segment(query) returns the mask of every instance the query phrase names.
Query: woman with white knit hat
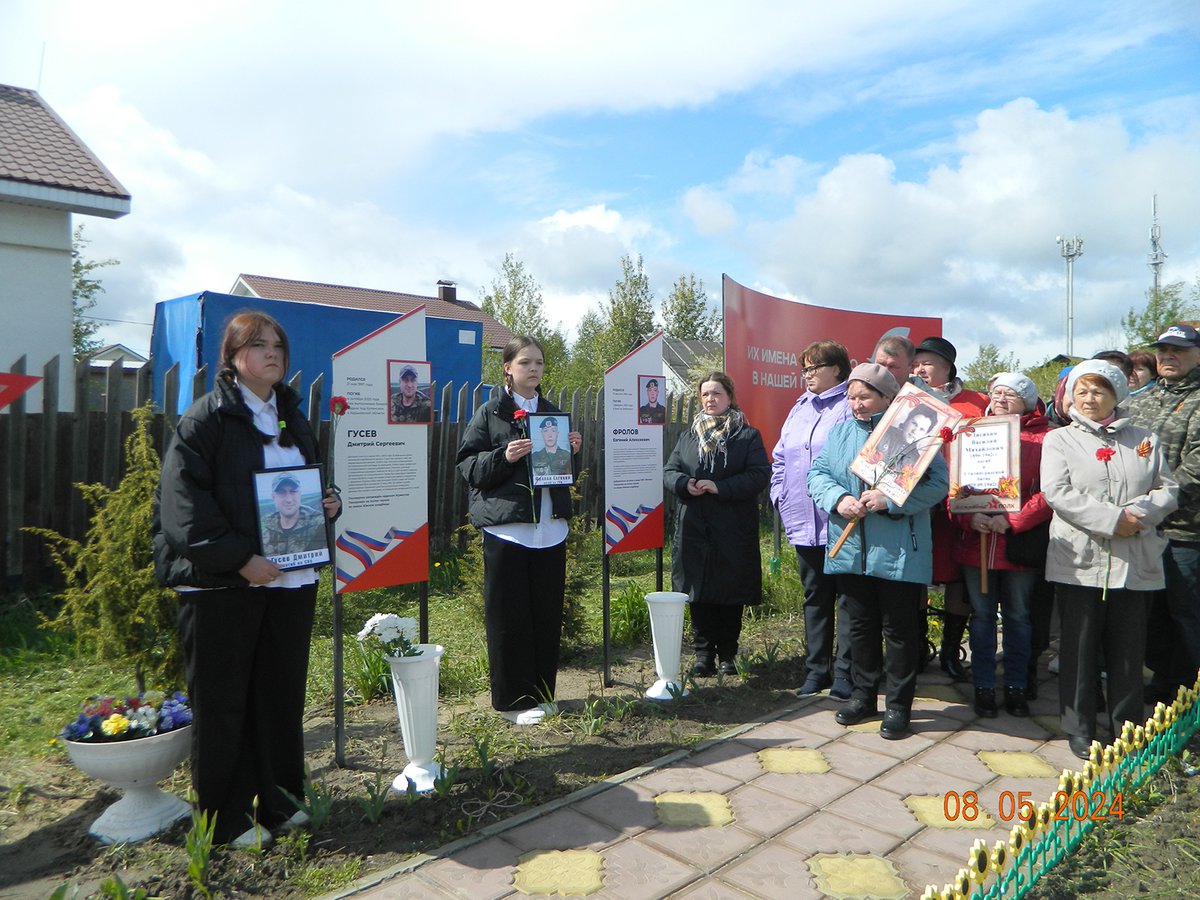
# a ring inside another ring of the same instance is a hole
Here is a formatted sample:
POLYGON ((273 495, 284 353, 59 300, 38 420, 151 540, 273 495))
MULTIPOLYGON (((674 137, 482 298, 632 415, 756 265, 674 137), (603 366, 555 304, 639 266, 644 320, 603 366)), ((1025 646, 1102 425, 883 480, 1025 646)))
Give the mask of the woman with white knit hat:
POLYGON ((1053 512, 1046 568, 1046 579, 1057 584, 1062 622, 1060 678, 1060 715, 1073 754, 1085 759, 1096 733, 1098 658, 1102 649, 1108 675, 1108 713, 1113 734, 1118 734, 1125 720, 1139 723, 1143 720, 1142 681, 1146 611, 1150 592, 1164 588, 1162 555, 1167 543, 1156 527, 1178 504, 1178 487, 1165 462, 1155 434, 1132 424, 1123 405, 1129 394, 1126 376, 1114 366, 1101 360, 1088 360, 1074 367, 1065 383, 1070 423, 1045 435, 1041 468, 1042 489, 1053 512))

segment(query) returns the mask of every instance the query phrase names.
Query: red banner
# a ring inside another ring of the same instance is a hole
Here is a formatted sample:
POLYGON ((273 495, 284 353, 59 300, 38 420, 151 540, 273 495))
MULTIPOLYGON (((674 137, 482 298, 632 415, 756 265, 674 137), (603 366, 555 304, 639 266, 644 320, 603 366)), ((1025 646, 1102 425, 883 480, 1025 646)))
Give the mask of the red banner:
POLYGON ((835 339, 847 347, 852 365, 871 360, 876 346, 884 336, 902 335, 917 343, 929 336, 941 336, 941 318, 867 313, 821 307, 776 298, 742 286, 726 275, 723 279, 725 369, 735 383, 738 402, 750 424, 759 429, 769 452, 774 445, 786 416, 805 388, 801 374, 803 349, 816 340, 835 339))

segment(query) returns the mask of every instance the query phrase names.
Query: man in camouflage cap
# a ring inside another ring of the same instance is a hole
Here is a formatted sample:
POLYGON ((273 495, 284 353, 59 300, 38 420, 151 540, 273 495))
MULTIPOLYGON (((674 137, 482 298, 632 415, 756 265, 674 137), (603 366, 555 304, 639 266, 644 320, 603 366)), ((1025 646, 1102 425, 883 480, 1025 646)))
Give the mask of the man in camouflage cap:
POLYGON ((1183 322, 1167 328, 1154 343, 1159 379, 1132 400, 1130 416, 1135 423, 1156 433, 1169 468, 1179 484, 1179 507, 1160 526, 1169 543, 1163 559, 1167 590, 1155 598, 1148 617, 1146 664, 1155 672, 1145 692, 1148 702, 1173 701, 1178 685, 1193 685, 1200 665, 1200 336, 1192 325, 1183 322))
POLYGON ((400 372, 400 390, 391 397, 391 423, 413 423, 426 424, 431 422, 431 405, 428 397, 417 390, 418 376, 416 369, 411 365, 405 365, 400 372))
POLYGON ((325 520, 321 511, 302 504, 299 480, 292 474, 284 472, 274 477, 272 484, 272 495, 276 510, 264 516, 262 522, 263 554, 267 558, 320 549, 326 546, 325 520))

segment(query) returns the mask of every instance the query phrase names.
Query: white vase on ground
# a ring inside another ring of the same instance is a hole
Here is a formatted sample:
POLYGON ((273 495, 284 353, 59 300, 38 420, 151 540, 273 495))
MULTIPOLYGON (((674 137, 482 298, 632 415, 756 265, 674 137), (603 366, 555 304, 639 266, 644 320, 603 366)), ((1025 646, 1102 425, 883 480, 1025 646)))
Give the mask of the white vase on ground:
POLYGON ((157 788, 157 784, 168 777, 189 752, 192 726, 185 726, 153 736, 110 742, 65 741, 72 761, 81 771, 123 792, 123 797, 107 809, 89 828, 89 833, 105 843, 137 842, 152 836, 190 813, 190 805, 181 798, 157 788))
POLYGON ((409 763, 393 782, 393 790, 403 793, 408 791, 408 781, 412 781, 417 792, 424 792, 434 789, 434 779, 441 774, 441 766, 435 762, 440 661, 445 651, 444 646, 432 644, 418 644, 422 652, 419 656, 386 657, 391 667, 397 711, 405 750, 409 763))
POLYGON ((652 592, 645 596, 650 615, 656 668, 658 679, 645 693, 645 698, 653 700, 671 700, 688 694, 680 677, 681 648, 683 628, 684 608, 688 598, 688 594, 676 592, 652 592))

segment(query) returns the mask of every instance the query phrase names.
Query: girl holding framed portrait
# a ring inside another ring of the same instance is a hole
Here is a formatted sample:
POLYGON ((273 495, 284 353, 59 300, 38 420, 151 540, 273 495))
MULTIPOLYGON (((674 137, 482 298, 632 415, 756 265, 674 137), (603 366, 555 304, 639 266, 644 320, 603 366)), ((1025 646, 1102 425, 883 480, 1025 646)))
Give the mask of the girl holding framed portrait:
MULTIPOLYGON (((186 410, 163 458, 153 537, 157 577, 180 593, 180 638, 184 650, 187 687, 194 711, 192 773, 199 808, 215 816, 215 841, 248 848, 270 842, 269 828, 305 821, 286 795, 303 796, 304 766, 302 720, 318 572, 311 566, 285 571, 266 558, 260 538, 260 509, 255 487, 255 472, 266 469, 293 469, 318 462, 317 441, 300 406, 300 396, 284 382, 290 360, 287 335, 275 320, 260 312, 242 311, 229 320, 222 337, 219 372, 212 390, 186 410)), ((341 503, 333 489, 326 489, 320 505, 325 521, 340 514, 341 503)), ((287 488, 299 479, 283 479, 273 487, 287 488)))
MULTIPOLYGON (((558 449, 558 437, 566 417, 540 393, 545 364, 543 348, 535 338, 520 334, 509 341, 502 353, 504 387, 477 409, 467 427, 457 453, 457 469, 468 485, 470 522, 483 531, 484 609, 493 708, 514 725, 534 725, 557 710, 554 704, 565 585, 566 541, 572 509, 569 484, 535 487, 531 428, 538 428, 541 450, 558 449)), ((566 434, 572 461, 583 445, 580 432, 566 434)))

